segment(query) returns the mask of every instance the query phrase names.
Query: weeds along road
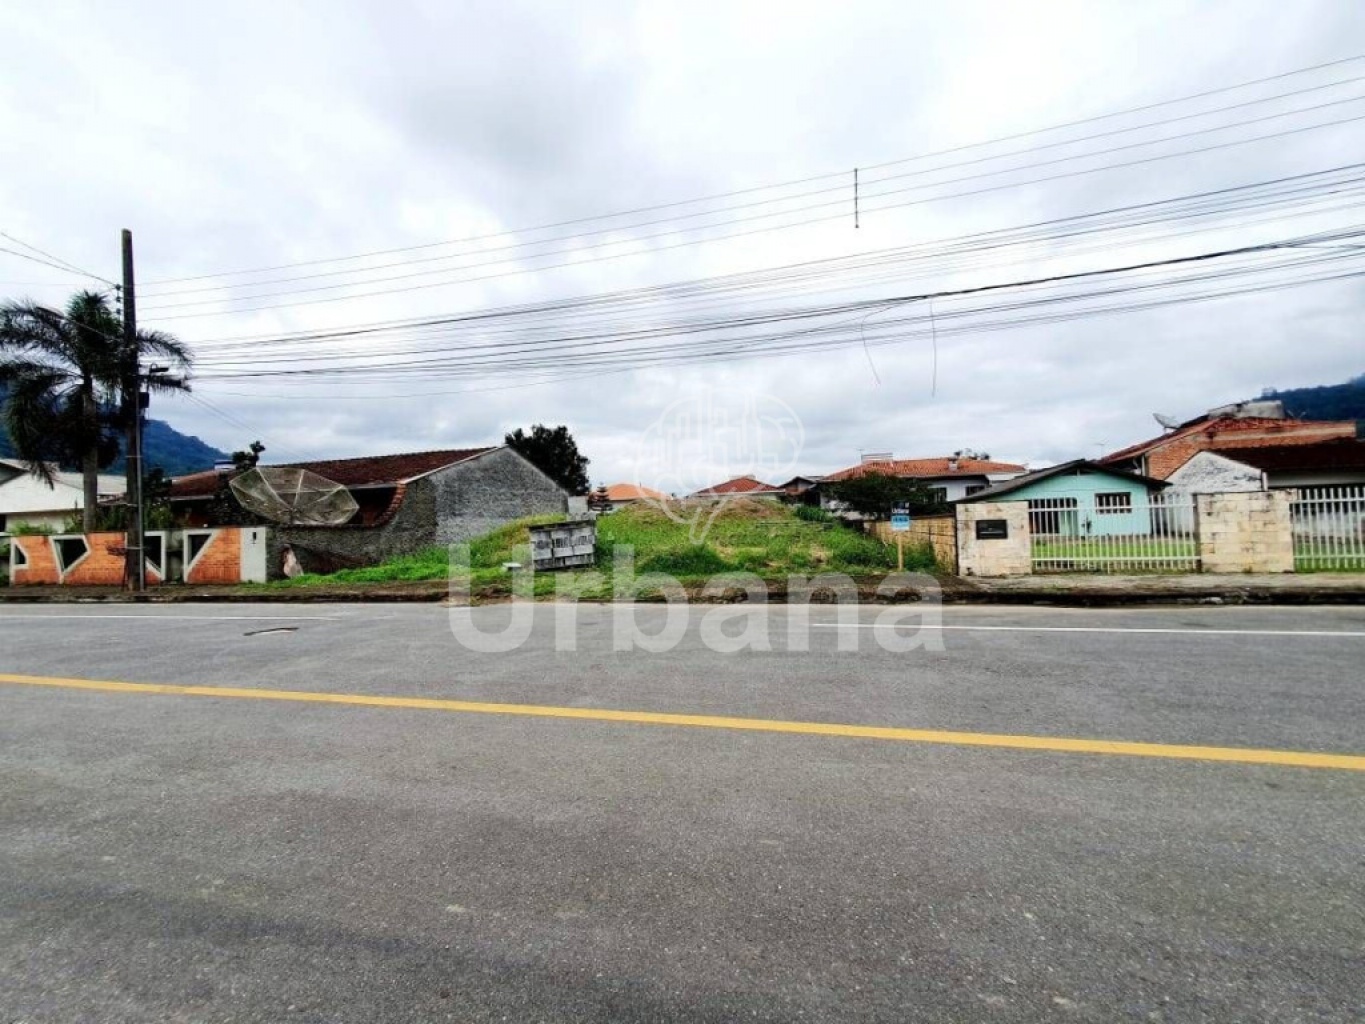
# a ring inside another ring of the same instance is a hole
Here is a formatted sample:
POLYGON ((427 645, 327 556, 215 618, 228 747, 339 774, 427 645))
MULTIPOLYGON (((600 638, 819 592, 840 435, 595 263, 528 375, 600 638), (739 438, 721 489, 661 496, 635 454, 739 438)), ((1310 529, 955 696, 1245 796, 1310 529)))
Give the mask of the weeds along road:
MULTIPOLYGON (((1365 1013, 1365 611, 1354 609, 1153 610, 947 609, 931 630, 877 624, 880 608, 839 624, 834 608, 810 609, 808 629, 793 629, 794 609, 695 608, 671 650, 614 649, 667 627, 660 607, 537 607, 525 641, 499 653, 477 653, 455 640, 446 609, 427 606, 178 606, 162 608, 25 607, 0 614, 0 1021, 414 1021, 1358 1021, 1365 1013)), ((491 632, 514 612, 477 608, 468 624, 491 632)))

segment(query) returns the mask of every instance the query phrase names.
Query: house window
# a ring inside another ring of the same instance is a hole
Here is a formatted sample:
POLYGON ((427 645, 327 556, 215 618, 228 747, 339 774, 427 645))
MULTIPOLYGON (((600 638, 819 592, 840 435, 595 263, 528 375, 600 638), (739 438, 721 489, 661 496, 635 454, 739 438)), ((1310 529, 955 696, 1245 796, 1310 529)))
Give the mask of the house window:
POLYGON ((1078 521, 1078 504, 1076 498, 1048 498, 1046 499, 1030 499, 1028 503, 1030 530, 1034 535, 1063 536, 1079 536, 1078 521))
POLYGON ((1098 514, 1124 514, 1132 512, 1132 496, 1130 492, 1103 492, 1096 494, 1096 510, 1098 514))
POLYGON ((942 504, 947 502, 947 487, 931 487, 927 489, 933 504, 942 504))
POLYGON ((10 540, 9 543, 11 553, 13 567, 16 569, 23 569, 28 567, 28 557, 26 552, 20 543, 16 540, 10 540))
POLYGON ((970 496, 986 489, 986 485, 976 484, 978 485, 967 485, 965 491, 966 496, 970 496))

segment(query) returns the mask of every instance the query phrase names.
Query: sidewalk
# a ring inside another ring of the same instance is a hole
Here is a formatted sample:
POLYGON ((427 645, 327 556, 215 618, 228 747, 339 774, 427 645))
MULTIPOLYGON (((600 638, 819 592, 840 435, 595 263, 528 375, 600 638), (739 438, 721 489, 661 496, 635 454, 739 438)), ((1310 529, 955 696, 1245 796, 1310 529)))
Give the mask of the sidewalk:
POLYGON ((991 603, 1050 603, 1088 606, 1173 603, 1278 604, 1365 604, 1365 573, 1298 573, 1294 574, 1155 574, 1141 575, 1055 574, 994 578, 961 578, 951 584, 954 594, 946 599, 991 603))
MULTIPOLYGON (((1365 604, 1365 577, 1365 573, 1133 575, 1066 574, 992 578, 941 578, 942 593, 945 603, 1048 604, 1090 607, 1153 604, 1365 604)), ((445 580, 285 587, 265 585, 213 586, 168 586, 151 590, 139 597, 113 588, 49 586, 0 587, 0 603, 243 603, 440 602, 449 594, 445 580)), ((874 602, 877 578, 858 580, 861 598, 874 602)), ((786 603, 783 586, 774 586, 769 599, 775 604, 786 603)))

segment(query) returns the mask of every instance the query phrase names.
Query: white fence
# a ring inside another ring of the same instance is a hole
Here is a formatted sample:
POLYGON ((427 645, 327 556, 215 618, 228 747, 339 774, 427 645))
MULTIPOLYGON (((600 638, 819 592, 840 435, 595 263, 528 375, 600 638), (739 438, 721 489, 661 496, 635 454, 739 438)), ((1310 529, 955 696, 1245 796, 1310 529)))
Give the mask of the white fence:
POLYGON ((1296 571, 1345 571, 1365 569, 1365 485, 1301 487, 1291 506, 1296 571))
POLYGON ((1200 563, 1194 499, 1189 494, 1150 495, 1117 492, 1106 494, 1036 499, 1028 501, 1032 567, 1034 572, 1198 572, 1200 563))

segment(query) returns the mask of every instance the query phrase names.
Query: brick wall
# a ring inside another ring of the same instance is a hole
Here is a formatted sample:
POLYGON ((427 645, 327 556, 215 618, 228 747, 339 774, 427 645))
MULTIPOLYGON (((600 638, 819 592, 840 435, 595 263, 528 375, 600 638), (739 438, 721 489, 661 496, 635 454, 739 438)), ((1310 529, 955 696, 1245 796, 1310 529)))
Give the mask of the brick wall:
POLYGON ((1032 563, 1027 501, 1010 502, 981 502, 956 506, 957 526, 958 572, 964 576, 1002 576, 1030 574, 1032 563), (1005 539, 977 539, 976 522, 985 519, 1005 521, 1008 535, 1005 539))
POLYGON ((1355 437, 1355 424, 1351 421, 1330 422, 1254 419, 1213 421, 1204 429, 1182 436, 1177 436, 1153 449, 1147 454, 1147 474, 1163 481, 1201 450, 1219 451, 1240 448, 1319 443, 1327 440, 1355 437))
POLYGON ((1199 545, 1202 571, 1213 573, 1233 573, 1244 572, 1267 573, 1294 571, 1294 552, 1290 504, 1292 495, 1285 491, 1210 494, 1197 496, 1199 545))
MULTIPOLYGON (((60 572, 55 553, 55 544, 58 538, 49 536, 26 536, 13 538, 11 543, 18 543, 28 557, 28 567, 14 572, 12 585, 51 584, 59 583, 82 586, 122 586, 124 582, 126 539, 123 533, 105 532, 85 535, 88 553, 68 567, 64 575, 60 572)), ((146 579, 149 585, 160 584, 161 578, 148 566, 146 579)))
POLYGON ((907 547, 928 545, 932 548, 938 568, 945 573, 955 573, 957 569, 957 530, 954 516, 950 513, 936 516, 912 517, 910 530, 899 534, 892 530, 890 522, 880 521, 871 524, 871 533, 884 543, 896 545, 898 536, 903 537, 903 542, 907 547))
POLYGON ((186 565, 185 580, 186 584, 234 584, 241 581, 241 530, 237 528, 223 528, 215 531, 192 565, 186 565))
POLYGON ((27 558, 27 566, 23 568, 14 568, 11 574, 11 585, 55 584, 60 582, 60 575, 49 537, 37 535, 11 537, 10 544, 23 551, 27 558))

